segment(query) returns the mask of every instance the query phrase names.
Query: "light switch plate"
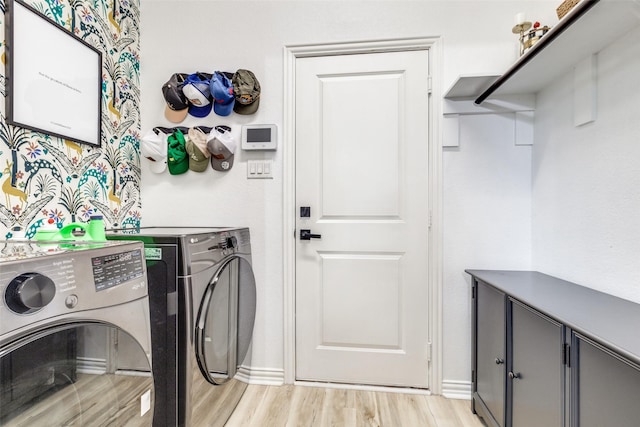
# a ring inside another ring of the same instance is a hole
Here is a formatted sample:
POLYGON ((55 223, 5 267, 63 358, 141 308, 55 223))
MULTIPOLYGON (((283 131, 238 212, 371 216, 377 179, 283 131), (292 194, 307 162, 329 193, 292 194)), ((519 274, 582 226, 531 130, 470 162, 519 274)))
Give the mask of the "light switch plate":
POLYGON ((273 179, 273 160, 248 160, 247 167, 247 179, 273 179))

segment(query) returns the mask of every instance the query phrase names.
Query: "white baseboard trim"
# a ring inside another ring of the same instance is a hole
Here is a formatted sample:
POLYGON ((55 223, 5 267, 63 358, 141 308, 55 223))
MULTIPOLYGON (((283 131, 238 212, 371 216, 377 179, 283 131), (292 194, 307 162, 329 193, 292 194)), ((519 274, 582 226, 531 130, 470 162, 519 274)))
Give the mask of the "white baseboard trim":
MULTIPOLYGON (((273 368, 261 368, 241 366, 237 374, 238 379, 250 384, 279 386, 284 385, 284 370, 273 368)), ((367 391, 372 391, 429 395, 433 394, 430 390, 398 387, 390 387, 333 383, 306 381, 295 381, 295 385, 304 386, 343 389, 355 389, 367 391)), ((442 396, 451 399, 470 400, 472 383, 468 381, 449 381, 445 380, 442 384, 442 396)))
POLYGON ((455 399, 470 400, 471 396, 472 384, 468 381, 453 381, 443 380, 442 387, 442 395, 447 398, 451 399, 455 399))
POLYGON ((404 387, 383 386, 356 384, 334 383, 307 381, 296 381, 293 383, 297 386, 316 387, 322 388, 345 389, 379 392, 408 394, 429 395, 434 394, 428 389, 423 389, 404 387))
POLYGON ((284 369, 266 368, 261 368, 241 366, 237 374, 238 378, 250 384, 263 385, 272 385, 279 386, 284 384, 284 369))

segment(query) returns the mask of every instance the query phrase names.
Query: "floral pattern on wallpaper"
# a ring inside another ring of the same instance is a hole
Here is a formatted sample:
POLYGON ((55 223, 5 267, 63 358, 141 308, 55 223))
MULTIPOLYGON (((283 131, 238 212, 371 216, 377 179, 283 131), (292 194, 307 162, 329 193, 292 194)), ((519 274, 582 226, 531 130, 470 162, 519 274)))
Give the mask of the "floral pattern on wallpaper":
MULTIPOLYGON (((139 227, 141 210, 140 191, 140 164, 139 153, 140 127, 139 0, 27 0, 28 4, 45 16, 70 31, 102 52, 102 91, 101 144, 99 148, 70 141, 10 125, 5 121, 4 102, 0 99, 0 239, 12 237, 14 227, 20 227, 31 238, 38 228, 52 219, 59 228, 72 222, 85 222, 94 214, 102 214, 108 227, 139 227)), ((0 92, 6 97, 5 44, 4 39, 1 46, 2 72, 0 76, 0 92)), ((0 7, 5 11, 6 0, 0 0, 0 7)))

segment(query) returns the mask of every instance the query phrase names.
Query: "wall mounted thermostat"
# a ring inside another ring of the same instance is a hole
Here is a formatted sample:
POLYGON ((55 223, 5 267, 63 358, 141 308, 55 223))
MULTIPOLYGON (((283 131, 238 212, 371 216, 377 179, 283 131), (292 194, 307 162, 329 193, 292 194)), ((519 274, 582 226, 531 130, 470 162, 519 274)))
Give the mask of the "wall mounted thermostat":
POLYGON ((248 124, 242 126, 242 143, 241 145, 243 150, 276 150, 277 144, 277 128, 275 124, 248 124))

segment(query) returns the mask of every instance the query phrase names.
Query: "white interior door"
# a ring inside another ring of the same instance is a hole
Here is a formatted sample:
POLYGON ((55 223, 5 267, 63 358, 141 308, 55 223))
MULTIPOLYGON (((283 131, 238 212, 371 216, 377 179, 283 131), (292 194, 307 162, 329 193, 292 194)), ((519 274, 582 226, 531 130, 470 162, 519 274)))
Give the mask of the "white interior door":
POLYGON ((300 58, 296 59, 296 206, 309 208, 309 217, 303 217, 303 209, 297 212, 296 257, 296 380, 306 380, 428 388, 429 383, 427 351, 429 325, 428 248, 429 195, 428 190, 428 50, 300 58), (302 229, 322 237, 300 241, 302 229))

